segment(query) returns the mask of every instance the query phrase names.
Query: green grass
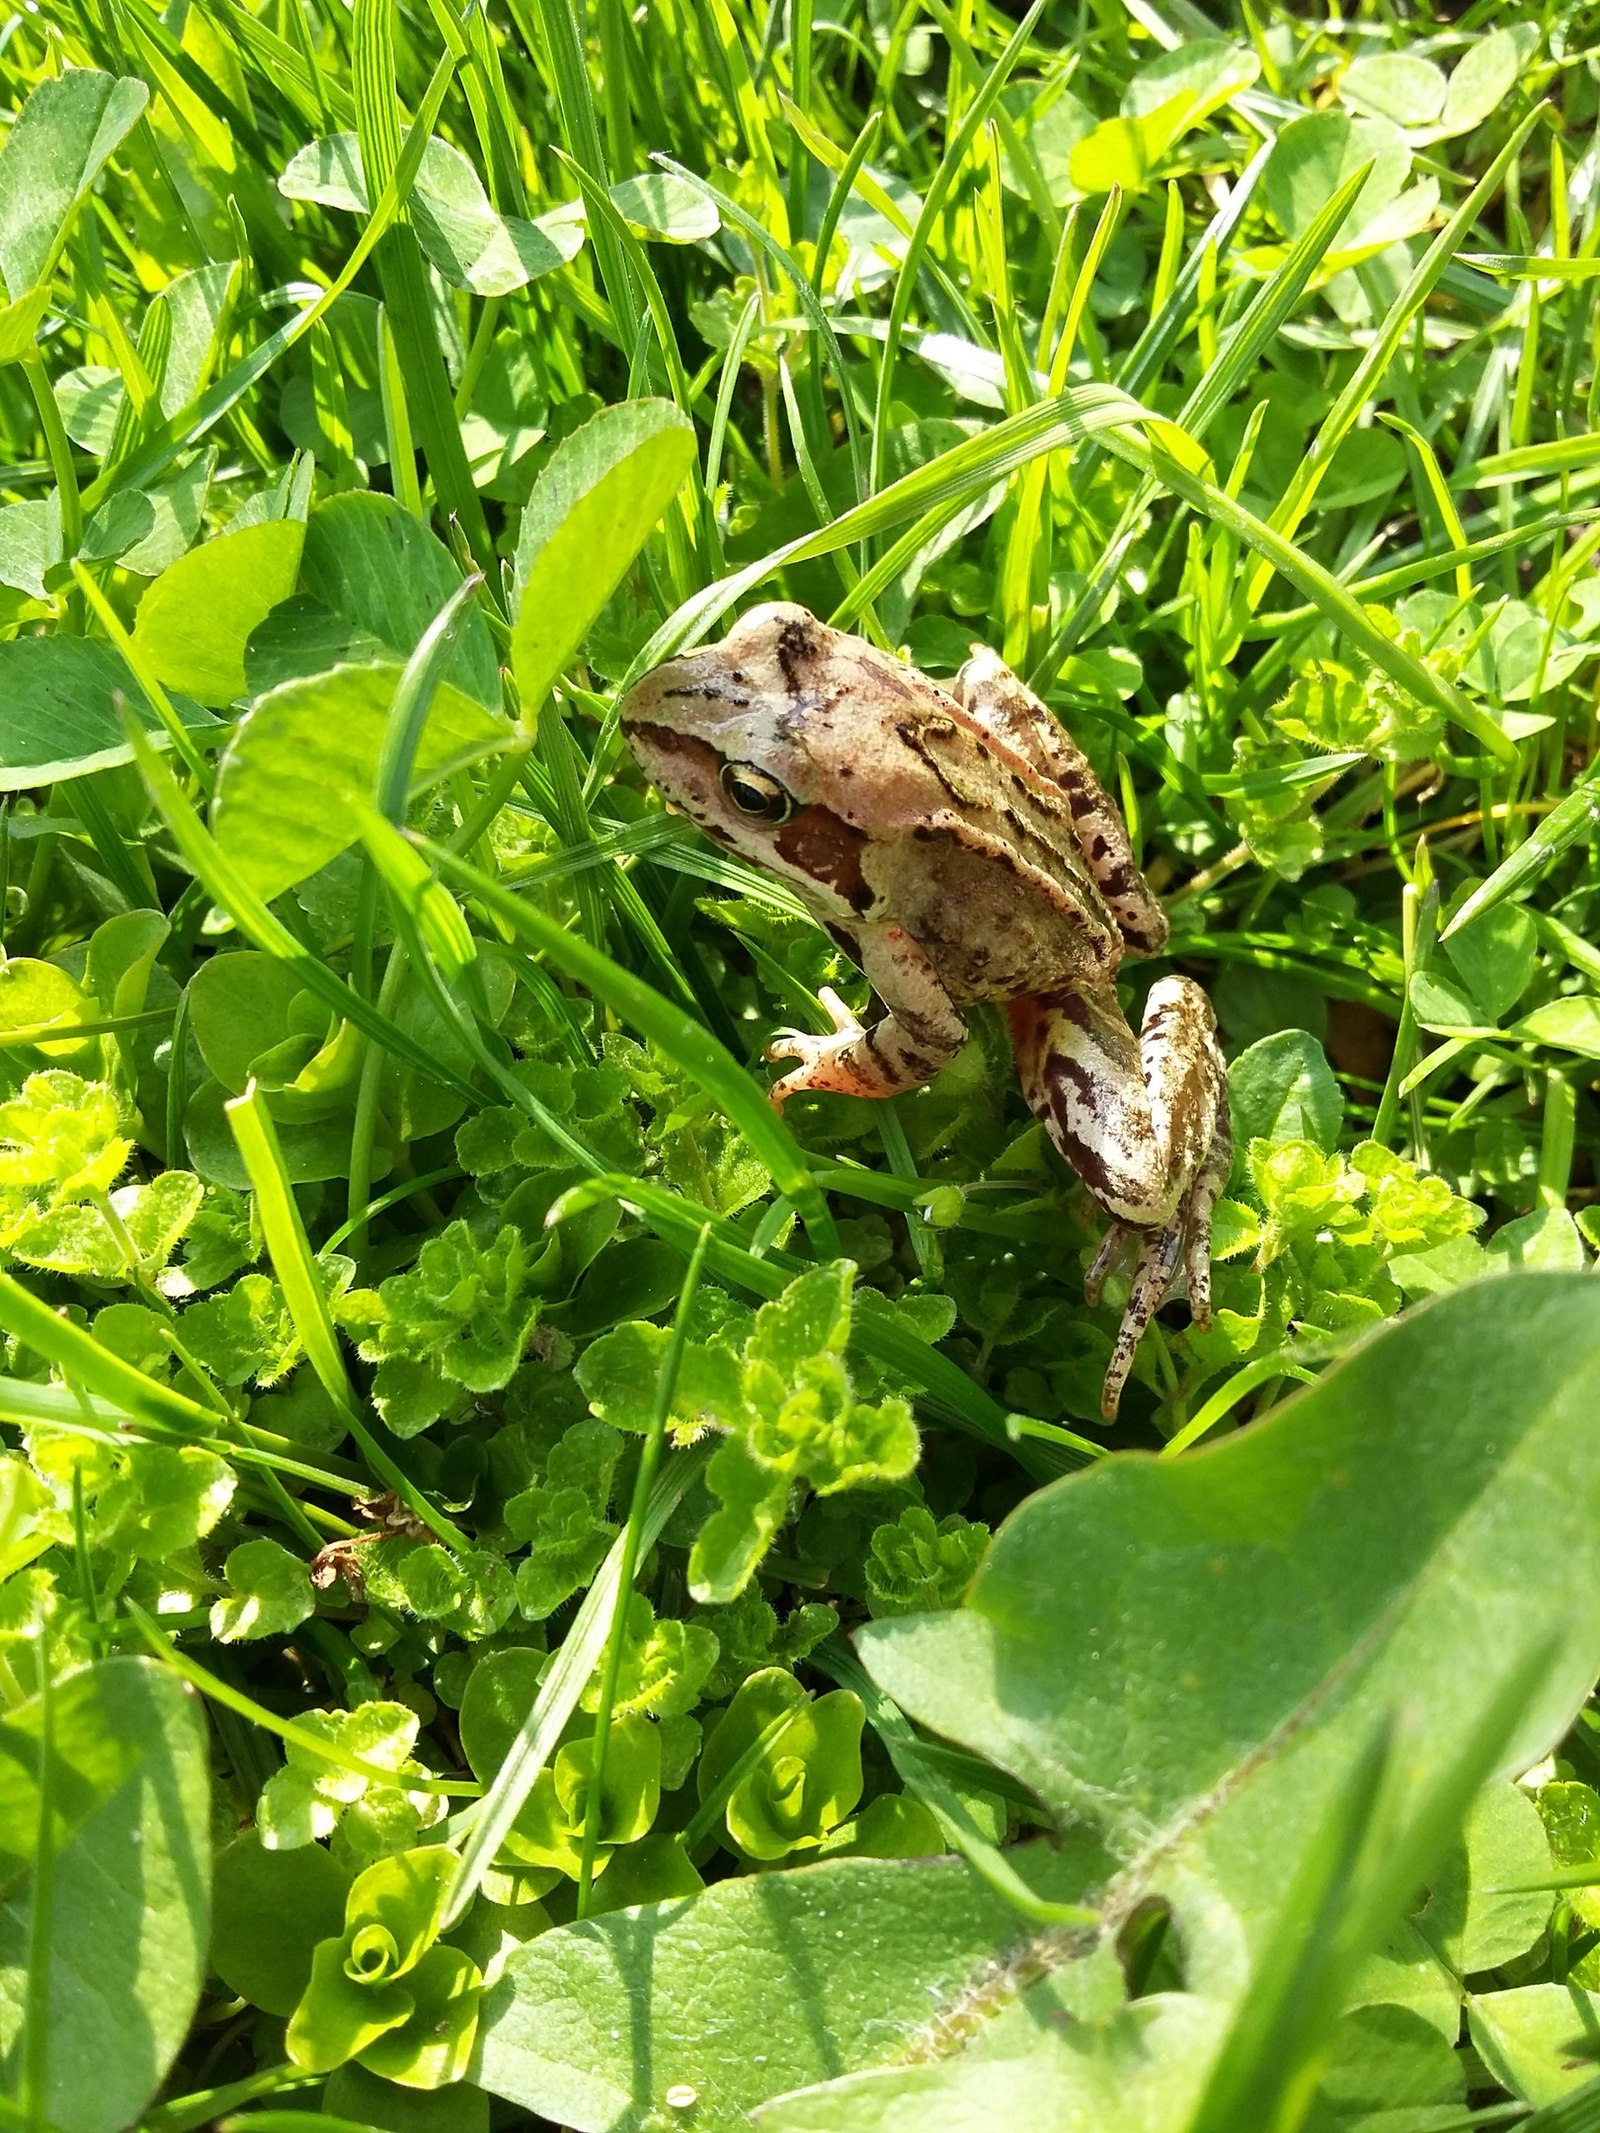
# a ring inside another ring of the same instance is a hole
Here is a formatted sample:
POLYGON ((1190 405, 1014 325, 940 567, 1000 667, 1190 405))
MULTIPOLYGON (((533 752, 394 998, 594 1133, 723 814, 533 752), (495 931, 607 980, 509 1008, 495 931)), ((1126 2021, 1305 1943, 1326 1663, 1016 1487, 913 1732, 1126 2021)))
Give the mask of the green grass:
POLYGON ((42 2133, 360 2124, 400 2133, 625 2124, 848 2129, 993 2115, 1135 2132, 1600 2125, 1579 2036, 1600 2006, 1600 1824, 1600 1482, 1593 1473, 1600 1029, 1599 27, 1585 7, 1304 10, 1258 4, 651 4, 73 0, 5 30, 0 239, 0 2121, 42 2133), (984 642, 1043 693, 1117 796, 1174 934, 1123 995, 1176 967, 1208 986, 1227 1048, 1238 1160, 1218 1217, 1215 1327, 1164 1312, 1109 1428, 1098 1390, 1121 1302, 1081 1296, 1103 1220, 1027 1116, 995 1011, 931 1087, 890 1104, 765 1098, 767 1042, 866 987, 785 888, 663 813, 621 743, 615 700, 651 664, 784 596, 945 678, 984 642))

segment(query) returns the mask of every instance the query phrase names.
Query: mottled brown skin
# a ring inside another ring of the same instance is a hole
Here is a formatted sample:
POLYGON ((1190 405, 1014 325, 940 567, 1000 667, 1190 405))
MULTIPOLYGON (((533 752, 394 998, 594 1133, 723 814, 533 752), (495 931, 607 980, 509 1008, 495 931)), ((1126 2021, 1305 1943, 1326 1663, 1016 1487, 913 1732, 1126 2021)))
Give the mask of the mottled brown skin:
POLYGON ((1224 1075, 1209 1002, 1192 980, 1171 976, 1152 985, 1140 1034, 1129 1028, 1115 990, 1122 956, 1156 953, 1167 939, 1167 921, 1138 868, 1121 816, 1068 734, 993 653, 978 648, 949 691, 860 639, 828 628, 799 606, 773 604, 749 612, 722 642, 657 667, 622 702, 622 730, 654 784, 715 839, 786 880, 861 965, 889 1013, 864 1030, 832 992, 821 996, 836 1026, 828 1037, 786 1033, 767 1054, 800 1062, 771 1091, 777 1104, 803 1089, 885 1097, 924 1083, 955 1055, 967 1032, 959 1007, 975 1000, 1005 1005, 1024 1091, 1032 1108, 1114 1225, 1089 1277, 1090 1300, 1126 1241, 1136 1246, 1132 1287, 1104 1387, 1104 1412, 1113 1414, 1138 1341, 1183 1261, 1194 1315, 1208 1321, 1210 1215, 1229 1168, 1224 1075))

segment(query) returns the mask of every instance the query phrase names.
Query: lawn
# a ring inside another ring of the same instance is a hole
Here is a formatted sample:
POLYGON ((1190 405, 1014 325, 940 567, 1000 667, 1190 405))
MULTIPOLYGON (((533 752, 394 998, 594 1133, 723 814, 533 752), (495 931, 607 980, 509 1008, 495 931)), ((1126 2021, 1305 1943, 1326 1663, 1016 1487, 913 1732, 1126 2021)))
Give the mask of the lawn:
POLYGON ((0 2119, 19 2133, 980 2133, 1001 2119, 1043 2133, 1600 2133, 1600 423, 1600 19, 1580 3, 1299 10, 1270 0, 835 1, 57 0, 0 30, 0 2119), (983 647, 1025 683, 1093 816, 969 711, 983 647), (769 1091, 838 1018, 860 1093, 769 1091), (1155 985, 1195 1045, 1170 1116, 1141 1016, 1155 985), (1108 1145, 1156 1178, 1107 1264, 1108 1145), (1142 937, 1122 832, 1171 929, 1142 937), (1102 973, 1069 985, 1039 942, 1048 930, 1102 973), (851 782, 817 783, 824 722, 851 782))

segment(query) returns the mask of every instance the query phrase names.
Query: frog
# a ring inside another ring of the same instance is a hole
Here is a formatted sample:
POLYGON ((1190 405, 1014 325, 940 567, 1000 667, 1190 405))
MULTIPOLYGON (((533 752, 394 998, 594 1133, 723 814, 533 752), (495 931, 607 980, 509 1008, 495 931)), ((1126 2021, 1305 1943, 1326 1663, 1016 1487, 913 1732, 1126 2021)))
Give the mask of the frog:
POLYGON ((1167 917, 1139 867, 1124 818, 1066 727, 993 651, 979 644, 947 688, 866 639, 832 627, 793 602, 766 602, 747 611, 721 640, 668 659, 640 678, 619 703, 620 730, 651 784, 714 841, 787 884, 866 976, 885 1013, 866 1027, 829 987, 819 993, 829 1032, 780 1031, 764 1056, 794 1065, 769 1090, 777 1107, 804 1091, 886 1099, 924 1085, 953 1059, 969 1033, 962 1009, 990 1002, 1004 1013, 1023 1095, 1055 1148, 1111 1222, 1083 1284, 1093 1309, 1113 1268, 1131 1257, 1129 1288, 1103 1381, 1102 1416, 1114 1419, 1140 1341, 1161 1304, 1182 1285, 1195 1323, 1210 1325, 1212 1216, 1232 1164, 1226 1072, 1213 1009, 1201 984, 1182 974, 1160 975, 1149 987, 1136 1034, 1118 996, 1122 960, 1160 955, 1170 937, 1167 917))

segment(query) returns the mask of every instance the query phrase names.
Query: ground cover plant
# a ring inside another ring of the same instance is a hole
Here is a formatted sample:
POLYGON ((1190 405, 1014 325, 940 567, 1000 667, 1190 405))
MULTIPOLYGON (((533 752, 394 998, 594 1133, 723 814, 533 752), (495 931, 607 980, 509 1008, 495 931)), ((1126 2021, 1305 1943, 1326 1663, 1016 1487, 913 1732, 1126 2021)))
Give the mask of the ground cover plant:
POLYGON ((598 2, 71 0, 7 23, 0 221, 0 2122, 34 2133, 906 2128, 1124 2133, 1600 2127, 1600 1217, 1597 1213, 1600 35, 1582 6, 1440 10, 853 0, 598 2), (1208 986, 1227 1051, 1236 1161, 1218 1212, 1212 1326, 1171 1305, 1145 1339, 1114 1425, 1099 1398, 1124 1289, 1083 1300, 1103 1220, 1021 1102, 999 1013, 915 1096, 767 1103, 766 1044, 867 986, 785 886, 663 811, 621 743, 617 696, 653 664, 784 596, 947 679, 985 642, 1044 694, 1114 793, 1174 930, 1123 991, 1178 969, 1208 986))

